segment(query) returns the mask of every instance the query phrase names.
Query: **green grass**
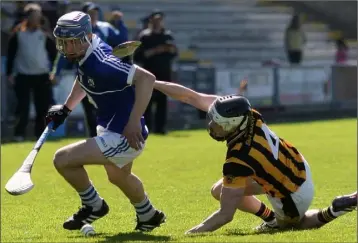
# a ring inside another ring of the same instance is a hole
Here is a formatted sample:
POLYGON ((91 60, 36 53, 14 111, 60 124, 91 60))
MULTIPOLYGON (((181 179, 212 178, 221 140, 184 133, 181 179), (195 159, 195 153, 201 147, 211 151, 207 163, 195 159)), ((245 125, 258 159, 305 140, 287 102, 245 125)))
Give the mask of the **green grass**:
MULTIPOLYGON (((225 158, 225 145, 211 140, 205 131, 172 132, 167 137, 150 136, 145 152, 135 163, 133 170, 144 182, 146 190, 155 206, 167 213, 167 223, 151 233, 145 234, 133 233, 135 213, 132 207, 119 190, 108 182, 103 168, 98 166, 87 167, 92 180, 101 196, 106 199, 111 209, 109 215, 93 224, 98 235, 94 238, 86 239, 78 232, 67 232, 62 227, 63 221, 77 210, 80 202, 76 194, 57 173, 52 164, 52 156, 57 149, 76 140, 49 141, 45 144, 36 161, 33 172, 34 189, 26 195, 14 197, 1 190, 1 242, 113 242, 148 241, 207 242, 356 242, 357 217, 355 212, 345 215, 320 229, 269 234, 255 234, 252 228, 262 222, 258 218, 241 212, 236 213, 234 221, 212 234, 190 237, 182 235, 186 230, 197 224, 218 208, 218 203, 210 196, 210 188, 221 176, 222 164, 225 158)), ((352 192, 356 190, 357 166, 356 119, 277 125, 270 126, 277 134, 291 142, 302 152, 310 164, 315 185, 315 197, 311 208, 320 208, 328 206, 336 195, 352 192)), ((32 147, 34 142, 2 145, 1 182, 3 186, 20 165, 32 147)), ((266 197, 260 197, 266 202, 266 197)))

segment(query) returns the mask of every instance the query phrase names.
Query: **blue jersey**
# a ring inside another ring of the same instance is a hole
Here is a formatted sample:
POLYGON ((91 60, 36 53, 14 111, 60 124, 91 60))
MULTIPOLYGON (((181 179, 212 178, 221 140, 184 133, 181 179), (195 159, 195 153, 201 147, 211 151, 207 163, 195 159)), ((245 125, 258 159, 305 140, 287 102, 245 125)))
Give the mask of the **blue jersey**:
MULTIPOLYGON (((135 64, 128 64, 123 62, 112 54, 112 48, 104 42, 98 36, 93 35, 92 44, 88 49, 84 58, 79 63, 77 71, 79 83, 86 93, 90 101, 97 109, 97 124, 111 131, 121 134, 129 119, 135 100, 135 88, 132 84, 134 74, 137 67, 135 64)), ((141 119, 143 137, 147 139, 148 132, 145 126, 144 116, 141 119)))

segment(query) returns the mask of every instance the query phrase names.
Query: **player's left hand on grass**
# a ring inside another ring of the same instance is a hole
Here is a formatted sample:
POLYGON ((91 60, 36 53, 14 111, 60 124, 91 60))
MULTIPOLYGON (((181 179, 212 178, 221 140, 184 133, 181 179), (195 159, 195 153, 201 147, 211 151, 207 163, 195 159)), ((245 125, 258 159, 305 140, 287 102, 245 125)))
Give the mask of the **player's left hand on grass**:
POLYGON ((64 122, 67 117, 71 112, 71 111, 67 106, 63 105, 55 105, 51 107, 47 113, 46 118, 46 125, 53 121, 53 128, 51 129, 55 130, 64 122))
POLYGON ((198 225, 185 232, 185 235, 193 234, 198 233, 202 233, 198 230, 200 227, 200 225, 198 225))
POLYGON ((128 142, 131 147, 137 150, 141 149, 142 148, 142 144, 144 144, 144 139, 142 135, 142 126, 140 121, 133 121, 129 120, 123 131, 123 135, 126 137, 128 142))

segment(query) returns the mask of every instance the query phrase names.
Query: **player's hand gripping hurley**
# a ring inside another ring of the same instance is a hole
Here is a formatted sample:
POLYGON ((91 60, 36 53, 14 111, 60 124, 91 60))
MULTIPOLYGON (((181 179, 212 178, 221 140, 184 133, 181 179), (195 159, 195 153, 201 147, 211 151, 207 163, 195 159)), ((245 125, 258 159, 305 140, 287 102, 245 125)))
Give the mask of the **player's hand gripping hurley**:
POLYGON ((24 161, 21 167, 17 171, 9 180, 6 185, 5 188, 8 193, 12 195, 21 195, 26 193, 30 191, 34 186, 34 185, 31 179, 31 170, 34 163, 37 155, 48 136, 52 132, 53 122, 50 122, 36 143, 32 150, 24 161))

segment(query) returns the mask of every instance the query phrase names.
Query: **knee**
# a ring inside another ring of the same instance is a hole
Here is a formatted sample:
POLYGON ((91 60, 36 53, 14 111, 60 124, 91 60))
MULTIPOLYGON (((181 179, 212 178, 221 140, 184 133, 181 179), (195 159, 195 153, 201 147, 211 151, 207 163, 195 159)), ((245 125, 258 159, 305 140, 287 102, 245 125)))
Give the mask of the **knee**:
POLYGON ((115 174, 111 173, 112 174, 107 174, 108 180, 109 182, 115 185, 118 184, 118 178, 115 174))
POLYGON ((57 170, 60 170, 64 168, 68 165, 68 159, 67 161, 68 154, 66 150, 62 149, 58 150, 57 150, 54 156, 53 161, 54 165, 57 170))
POLYGON ((212 186, 211 190, 211 194, 215 199, 219 201, 220 200, 221 186, 222 188, 221 184, 216 183, 212 186))
POLYGON ((127 171, 125 171, 117 167, 113 166, 112 165, 110 169, 109 170, 107 166, 107 173, 108 181, 113 184, 116 185, 120 185, 126 182, 127 179, 130 174, 130 172, 128 175, 127 171))
POLYGON ((108 174, 108 181, 114 185, 121 187, 127 185, 128 177, 130 176, 126 175, 110 174, 108 174))

